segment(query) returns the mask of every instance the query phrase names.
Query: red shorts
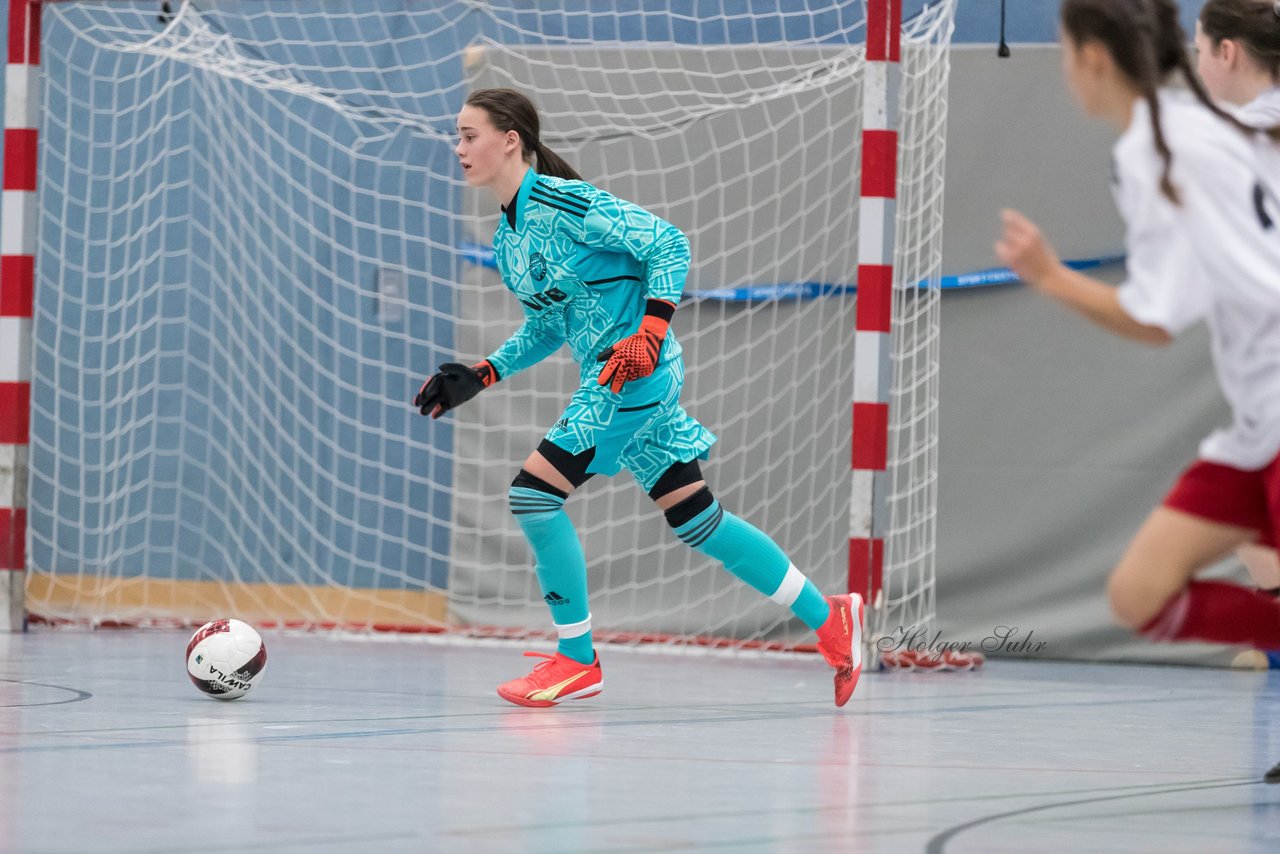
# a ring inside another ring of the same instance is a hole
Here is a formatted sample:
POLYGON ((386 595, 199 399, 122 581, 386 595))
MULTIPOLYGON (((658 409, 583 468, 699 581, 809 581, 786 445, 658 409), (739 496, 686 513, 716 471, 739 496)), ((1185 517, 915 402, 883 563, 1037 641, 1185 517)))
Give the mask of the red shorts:
POLYGON ((1218 523, 1257 530, 1260 544, 1275 547, 1280 533, 1280 456, 1264 468, 1256 471, 1247 471, 1216 463, 1198 460, 1185 471, 1163 501, 1164 506, 1218 523))

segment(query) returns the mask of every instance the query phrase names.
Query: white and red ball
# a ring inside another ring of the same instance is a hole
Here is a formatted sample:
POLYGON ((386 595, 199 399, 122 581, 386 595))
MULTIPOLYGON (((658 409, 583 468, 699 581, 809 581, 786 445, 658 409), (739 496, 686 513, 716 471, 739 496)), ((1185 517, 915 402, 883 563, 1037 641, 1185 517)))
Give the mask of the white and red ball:
POLYGON ((199 690, 215 698, 227 700, 239 698, 250 692, 260 682, 267 659, 266 648, 258 632, 246 623, 235 619, 221 619, 208 622, 194 633, 187 647, 187 671, 191 680, 199 690))

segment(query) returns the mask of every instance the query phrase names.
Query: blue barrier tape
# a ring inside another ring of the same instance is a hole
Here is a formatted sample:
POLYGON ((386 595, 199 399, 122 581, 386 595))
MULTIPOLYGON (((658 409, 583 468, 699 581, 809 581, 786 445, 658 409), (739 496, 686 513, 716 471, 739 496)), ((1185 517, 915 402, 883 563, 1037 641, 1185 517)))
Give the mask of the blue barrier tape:
MULTIPOLYGON (((729 302, 747 302, 797 300, 807 300, 834 294, 850 294, 856 292, 856 283, 793 282, 776 284, 706 289, 687 292, 684 297, 689 300, 707 300, 729 302)), ((970 273, 941 277, 939 287, 944 290, 953 290, 1016 284, 1020 280, 1009 268, 990 268, 970 273)), ((465 261, 486 268, 497 269, 492 248, 481 244, 464 243, 458 252, 465 261)), ((1091 259, 1071 260, 1065 262, 1070 269, 1082 271, 1120 263, 1125 259, 1125 255, 1109 255, 1091 259)), ((921 281, 918 286, 923 287, 928 283, 921 281)))

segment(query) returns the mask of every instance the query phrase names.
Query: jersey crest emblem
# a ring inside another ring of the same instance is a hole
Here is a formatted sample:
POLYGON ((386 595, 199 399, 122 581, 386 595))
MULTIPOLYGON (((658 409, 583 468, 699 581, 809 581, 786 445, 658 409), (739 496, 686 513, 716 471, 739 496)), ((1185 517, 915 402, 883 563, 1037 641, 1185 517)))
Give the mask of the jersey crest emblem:
POLYGON ((547 272, 547 264, 544 257, 541 253, 535 252, 530 255, 529 263, 530 273, 535 281, 541 281, 546 278, 547 272))

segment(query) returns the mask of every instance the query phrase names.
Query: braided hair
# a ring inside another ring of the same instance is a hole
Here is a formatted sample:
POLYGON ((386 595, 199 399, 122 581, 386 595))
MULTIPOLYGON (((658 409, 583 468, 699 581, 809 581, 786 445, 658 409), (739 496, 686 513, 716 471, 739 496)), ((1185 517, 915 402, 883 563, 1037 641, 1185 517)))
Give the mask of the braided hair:
POLYGON ((1064 0, 1061 9, 1061 21, 1064 30, 1077 45, 1096 41, 1106 49, 1121 72, 1137 89, 1148 105, 1155 147, 1163 163, 1160 185, 1162 194, 1177 205, 1181 198, 1171 179, 1172 157, 1160 120, 1159 88, 1175 71, 1180 73, 1197 99, 1216 116, 1246 134, 1265 133, 1280 142, 1280 127, 1264 130, 1244 123, 1215 103, 1194 71, 1187 49, 1188 40, 1179 20, 1178 6, 1171 0, 1064 0))

